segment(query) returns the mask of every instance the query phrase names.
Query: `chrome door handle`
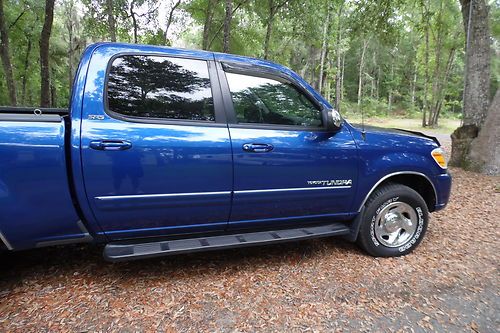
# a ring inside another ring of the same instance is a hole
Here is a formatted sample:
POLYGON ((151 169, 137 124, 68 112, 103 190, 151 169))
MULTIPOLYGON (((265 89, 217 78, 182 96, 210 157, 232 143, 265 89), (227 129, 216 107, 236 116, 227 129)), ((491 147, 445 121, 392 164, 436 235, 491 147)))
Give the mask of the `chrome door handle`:
POLYGON ((132 143, 128 141, 122 140, 93 140, 95 141, 91 141, 89 145, 91 149, 100 150, 117 151, 130 149, 132 147, 132 143))
POLYGON ((247 144, 243 144, 242 149, 246 152, 257 152, 255 153, 264 152, 269 152, 273 150, 274 149, 273 145, 269 144, 249 143, 245 143, 247 144))

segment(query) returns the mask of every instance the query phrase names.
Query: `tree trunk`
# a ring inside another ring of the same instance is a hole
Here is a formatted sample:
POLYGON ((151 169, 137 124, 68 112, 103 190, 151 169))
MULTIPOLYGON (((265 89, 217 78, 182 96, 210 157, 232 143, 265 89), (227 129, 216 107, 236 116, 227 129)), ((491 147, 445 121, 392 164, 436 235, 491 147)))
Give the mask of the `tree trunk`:
POLYGON ((116 42, 116 24, 114 15, 113 10, 113 0, 106 0, 106 9, 108 22, 108 26, 110 37, 111 42, 116 42))
POLYGON ((357 99, 358 110, 360 110, 361 105, 363 80, 364 62, 365 54, 367 46, 367 40, 365 39, 364 38, 359 68, 359 73, 358 92, 358 101, 357 99))
MULTIPOLYGON (((74 13, 74 1, 70 0, 65 6, 65 12, 66 20, 65 24, 67 29, 68 35, 68 86, 71 94, 73 75, 74 67, 73 60, 74 44, 73 46, 74 36, 74 28, 75 24, 74 19, 75 18, 74 13)), ((24 97, 24 92, 23 95, 24 97)))
POLYGON ((133 27, 133 33, 134 43, 137 44, 138 42, 138 25, 136 15, 134 10, 135 0, 132 0, 130 4, 130 15, 132 19, 133 27))
MULTIPOLYGON (((461 8, 464 24, 466 39, 464 90, 463 101, 463 125, 452 134, 452 150, 450 164, 477 171, 484 171, 482 163, 472 148, 476 147, 474 142, 477 134, 483 131, 482 127, 488 114, 490 79, 490 36, 488 22, 488 8, 485 0, 461 0, 461 8), (475 131, 467 131, 468 128, 475 128, 475 131)), ((497 107, 490 108, 490 112, 498 113, 498 102, 497 100, 492 104, 497 107)), ((493 149, 496 155, 494 160, 498 162, 498 149, 492 145, 489 149, 493 149)), ((491 124, 486 124, 485 129, 487 133, 482 135, 490 137, 488 133, 491 124)), ((498 115, 490 115, 492 121, 497 121, 498 115)))
POLYGON ((485 0, 461 0, 462 6, 462 13, 464 22, 466 38, 469 36, 466 42, 466 62, 464 86, 464 124, 474 124, 480 127, 483 123, 487 113, 490 99, 490 55, 491 51, 490 46, 490 35, 488 23, 488 8, 485 0), (469 10, 472 14, 469 20, 469 10))
POLYGON ((411 103, 413 109, 415 106, 416 85, 417 83, 417 72, 418 70, 417 63, 415 63, 415 67, 412 84, 411 89, 411 103))
POLYGON ((274 9, 275 11, 274 0, 270 0, 268 1, 269 5, 269 14, 267 22, 266 33, 264 45, 264 59, 268 59, 269 53, 269 48, 272 31, 273 25, 273 21, 275 14, 274 9))
POLYGON ((345 53, 343 53, 342 56, 342 65, 341 76, 340 85, 341 83, 340 91, 341 99, 339 100, 343 100, 344 98, 344 83, 345 65, 345 53))
POLYGON ((210 0, 207 2, 207 6, 205 19, 203 31, 202 48, 203 50, 207 50, 209 45, 209 39, 211 27, 213 19, 214 7, 216 3, 216 0, 210 0))
POLYGON ((321 93, 325 92, 324 91, 323 87, 325 59, 326 58, 328 43, 328 36, 330 21, 330 6, 328 3, 327 8, 327 13, 325 21, 323 27, 323 37, 320 62, 319 84, 318 85, 320 94, 321 93))
POLYGON ((233 15, 232 6, 232 0, 226 0, 224 25, 223 49, 223 52, 228 53, 229 53, 230 49, 231 27, 232 15, 233 15))
POLYGON ((393 93, 394 79, 394 59, 392 59, 391 64, 391 83, 389 88, 388 99, 388 107, 387 114, 389 115, 392 110, 393 93))
POLYGON ((477 137, 471 144, 469 156, 470 169, 476 170, 486 174, 495 175, 500 175, 500 94, 500 90, 497 90, 494 98, 491 104, 483 125, 477 137))
POLYGON ((9 101, 12 106, 17 106, 17 95, 16 88, 13 76, 13 73, 10 55, 8 31, 6 25, 3 3, 3 0, 0 0, 0 54, 1 58, 6 79, 9 97, 9 101))
POLYGON ((29 62, 29 58, 31 53, 32 45, 31 36, 28 36, 27 47, 24 62, 24 67, 22 79, 22 83, 21 102, 25 105, 27 105, 26 96, 26 90, 28 71, 30 63, 29 62))
POLYGON ((46 0, 45 7, 45 17, 40 39, 40 66, 41 70, 40 74, 41 80, 41 90, 40 107, 49 107, 51 103, 50 80, 49 48, 50 44, 50 38, 53 20, 54 6, 55 0, 46 0))
POLYGON ((427 126, 426 119, 427 110, 428 106, 428 95, 429 73, 429 32, 430 28, 429 15, 430 15, 429 10, 429 3, 428 0, 425 6, 425 10, 423 13, 425 24, 425 41, 424 64, 425 68, 424 79, 424 89, 423 98, 422 113, 423 111, 422 118, 422 127, 427 126))
POLYGON ((336 46, 336 75, 335 79, 336 83, 335 90, 335 106, 336 110, 340 112, 340 104, 342 97, 342 82, 341 84, 342 78, 342 72, 341 65, 342 55, 341 51, 342 29, 342 23, 343 3, 339 6, 338 19, 337 33, 336 46))
MULTIPOLYGON (((173 6, 170 11, 168 17, 164 34, 165 43, 166 45, 170 45, 170 43, 168 39, 168 32, 173 20, 174 11, 176 10, 181 3, 181 0, 178 0, 173 6)), ((204 37, 203 41, 205 41, 205 35, 204 35, 202 36, 204 37)), ((211 1, 208 1, 210 7, 210 5, 211 1)), ((204 29, 204 34, 205 34, 205 30, 204 29)), ((208 17, 208 12, 207 15, 208 17)))

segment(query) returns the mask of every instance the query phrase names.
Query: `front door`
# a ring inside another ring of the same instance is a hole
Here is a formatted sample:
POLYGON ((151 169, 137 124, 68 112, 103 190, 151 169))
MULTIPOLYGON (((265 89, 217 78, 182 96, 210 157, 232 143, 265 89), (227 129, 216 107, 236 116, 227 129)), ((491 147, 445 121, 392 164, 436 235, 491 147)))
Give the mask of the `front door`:
POLYGON ((311 97, 286 80, 278 77, 253 75, 245 73, 219 71, 220 76, 226 77, 234 111, 235 120, 230 126, 234 163, 234 193, 230 224, 230 228, 294 224, 327 220, 344 219, 349 217, 357 179, 357 155, 355 143, 348 128, 344 127, 335 133, 330 133, 325 130, 320 109, 311 97))
POLYGON ((183 232, 191 232, 224 229, 227 225, 230 209, 232 185, 232 160, 229 134, 225 119, 221 123, 211 88, 210 73, 213 62, 204 60, 142 55, 123 55, 112 60, 107 80, 107 88, 101 111, 97 108, 86 108, 84 112, 98 115, 85 114, 82 126, 82 157, 85 186, 89 202, 96 219, 107 236, 112 239, 167 235, 183 232))

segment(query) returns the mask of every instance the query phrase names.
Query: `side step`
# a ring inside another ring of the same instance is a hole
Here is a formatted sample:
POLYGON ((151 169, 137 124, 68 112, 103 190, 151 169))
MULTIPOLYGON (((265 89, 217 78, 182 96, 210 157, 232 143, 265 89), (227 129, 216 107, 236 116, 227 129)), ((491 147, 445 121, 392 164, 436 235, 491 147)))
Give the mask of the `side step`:
POLYGON ((127 243, 110 243, 105 246, 104 253, 104 259, 114 262, 186 253, 242 247, 261 245, 284 242, 339 235, 345 235, 349 234, 350 230, 345 224, 339 223, 332 224, 293 229, 286 229, 271 231, 254 232, 204 237, 152 242, 137 243, 133 244, 127 243))

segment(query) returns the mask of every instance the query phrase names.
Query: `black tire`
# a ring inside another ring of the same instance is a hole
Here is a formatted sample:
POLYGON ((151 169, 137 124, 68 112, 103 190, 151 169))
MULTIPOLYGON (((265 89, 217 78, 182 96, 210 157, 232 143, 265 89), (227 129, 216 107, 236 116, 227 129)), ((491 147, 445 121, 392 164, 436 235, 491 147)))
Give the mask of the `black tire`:
POLYGON ((428 209, 424 200, 418 192, 404 185, 390 183, 377 188, 370 196, 365 205, 365 211, 358 235, 357 242, 368 254, 377 257, 394 257, 406 255, 412 251, 418 246, 425 234, 428 224, 428 209), (382 223, 380 219, 384 212, 384 208, 390 214, 392 206, 398 207, 398 204, 407 208, 413 219, 409 218, 407 220, 415 221, 409 229, 413 230, 405 235, 406 230, 402 228, 392 234, 401 235, 408 237, 403 244, 397 245, 397 240, 391 247, 383 243, 390 243, 390 238, 385 235, 381 235, 385 229, 381 228, 382 223))

